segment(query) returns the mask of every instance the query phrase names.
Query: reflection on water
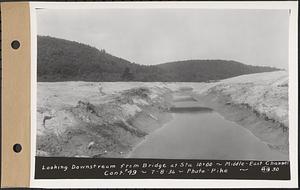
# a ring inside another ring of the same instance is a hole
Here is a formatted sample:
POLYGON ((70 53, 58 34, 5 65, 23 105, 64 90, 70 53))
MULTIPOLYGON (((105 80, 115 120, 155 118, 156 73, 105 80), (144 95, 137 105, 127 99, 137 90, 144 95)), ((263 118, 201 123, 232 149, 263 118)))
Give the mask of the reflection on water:
POLYGON ((174 119, 158 130, 146 137, 144 141, 133 150, 129 157, 134 158, 155 158, 178 159, 211 159, 246 160, 286 160, 287 156, 272 150, 246 129, 232 122, 226 120, 220 115, 209 108, 202 107, 192 100, 187 102, 176 102, 173 108, 170 109, 173 115, 174 119))
POLYGON ((169 112, 174 113, 191 113, 189 114, 196 113, 201 113, 212 112, 213 110, 213 109, 206 107, 201 106, 198 102, 193 99, 189 98, 179 98, 181 99, 177 99, 173 102, 173 106, 170 108, 169 112))
POLYGON ((182 98, 178 98, 173 101, 175 102, 195 102, 196 100, 194 98, 190 97, 184 97, 182 98))
POLYGON ((214 109, 203 107, 171 107, 169 111, 173 113, 193 113, 198 112, 196 113, 200 112, 205 113, 214 111, 212 110, 214 109))

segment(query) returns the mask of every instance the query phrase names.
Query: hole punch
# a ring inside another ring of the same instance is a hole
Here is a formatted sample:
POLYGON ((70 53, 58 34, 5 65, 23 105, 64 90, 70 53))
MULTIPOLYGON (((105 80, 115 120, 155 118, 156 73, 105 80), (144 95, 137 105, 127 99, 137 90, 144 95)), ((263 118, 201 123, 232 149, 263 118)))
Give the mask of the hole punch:
POLYGON ((23 147, 19 144, 14 144, 13 148, 14 152, 18 153, 21 152, 22 148, 23 147))
POLYGON ((20 46, 20 42, 18 40, 14 40, 13 42, 12 40, 11 47, 14 49, 18 49, 20 46))

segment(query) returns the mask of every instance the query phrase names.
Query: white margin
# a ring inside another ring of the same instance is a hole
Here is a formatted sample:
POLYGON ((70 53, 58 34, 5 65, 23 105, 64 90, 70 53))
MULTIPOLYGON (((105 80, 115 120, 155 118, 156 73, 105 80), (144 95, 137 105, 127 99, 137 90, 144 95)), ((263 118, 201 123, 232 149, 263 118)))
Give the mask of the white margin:
POLYGON ((41 188, 96 188, 179 188, 187 187, 194 188, 271 188, 298 188, 298 24, 298 2, 276 1, 260 1, 253 2, 249 1, 237 2, 221 2, 203 1, 201 2, 71 2, 30 2, 31 44, 31 126, 31 158, 30 187, 41 188), (289 138, 290 146, 289 148, 290 156, 291 180, 240 180, 196 179, 129 179, 74 179, 38 180, 34 179, 35 164, 36 132, 36 108, 37 68, 36 70, 37 63, 36 56, 37 58, 36 12, 36 8, 55 9, 108 9, 106 8, 137 9, 143 8, 152 9, 166 8, 175 9, 238 9, 291 9, 289 24, 289 114, 289 138))
POLYGON ((36 146, 36 136, 37 126, 36 128, 37 120, 36 114, 37 106, 37 26, 36 11, 34 7, 30 2, 30 21, 31 41, 31 92, 31 121, 30 119, 31 127, 31 134, 30 138, 31 144, 30 152, 31 150, 30 175, 30 187, 32 184, 32 179, 34 179, 35 164, 36 146))

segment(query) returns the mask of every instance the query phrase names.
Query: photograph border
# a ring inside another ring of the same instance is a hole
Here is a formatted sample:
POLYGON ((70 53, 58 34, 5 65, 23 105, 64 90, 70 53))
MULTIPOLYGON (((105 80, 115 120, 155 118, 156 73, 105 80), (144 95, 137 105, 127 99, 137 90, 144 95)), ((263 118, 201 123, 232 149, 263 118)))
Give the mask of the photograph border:
POLYGON ((36 74, 37 72, 37 37, 36 14, 36 9, 98 9, 117 8, 132 9, 147 8, 152 9, 163 8, 174 9, 178 8, 195 9, 290 9, 289 36, 289 126, 294 126, 298 126, 298 65, 297 61, 298 53, 298 30, 297 28, 298 2, 229 2, 75 2, 48 2, 30 2, 31 26, 31 104, 31 162, 30 187, 64 188, 101 187, 112 188, 125 187, 138 187, 142 188, 149 187, 155 188, 160 187, 176 188, 185 187, 199 187, 206 188, 229 187, 233 188, 242 187, 270 187, 282 188, 293 187, 298 187, 298 131, 297 127, 293 127, 289 129, 289 148, 290 158, 291 180, 286 181, 284 180, 241 180, 201 179, 197 180, 193 179, 82 179, 71 180, 73 179, 38 180, 34 179, 36 142, 36 122, 37 78, 36 74))

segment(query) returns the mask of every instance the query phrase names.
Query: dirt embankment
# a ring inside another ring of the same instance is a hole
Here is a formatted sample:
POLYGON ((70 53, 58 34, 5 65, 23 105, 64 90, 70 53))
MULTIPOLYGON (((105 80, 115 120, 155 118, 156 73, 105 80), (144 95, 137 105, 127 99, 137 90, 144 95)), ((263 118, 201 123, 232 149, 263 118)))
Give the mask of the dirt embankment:
POLYGON ((127 153, 150 132, 160 127, 172 117, 165 111, 170 107, 171 94, 169 89, 155 87, 152 89, 144 87, 138 87, 122 91, 120 93, 113 95, 110 94, 109 100, 98 104, 88 102, 88 101, 79 100, 76 106, 66 106, 53 113, 42 108, 38 109, 38 124, 39 132, 37 136, 37 156, 56 156, 79 157, 125 157, 127 153))
POLYGON ((106 95, 99 95, 98 84, 94 83, 75 82, 61 83, 51 83, 39 84, 37 115, 37 156, 58 156, 105 157, 126 157, 127 153, 147 135, 171 119, 168 110, 171 105, 172 94, 178 90, 185 91, 186 95, 191 96, 198 101, 220 113, 228 120, 233 121, 246 128, 272 149, 276 150, 288 155, 289 140, 288 105, 288 77, 286 72, 279 72, 263 73, 241 76, 211 83, 134 83, 130 84, 120 83, 103 83, 106 95), (114 89, 119 89, 116 93, 114 89))
MULTIPOLYGON (((279 85, 270 90, 266 90, 266 87, 262 88, 254 92, 256 96, 258 96, 254 103, 243 98, 245 97, 254 98, 254 96, 245 95, 245 93, 249 93, 249 89, 253 89, 253 84, 248 84, 235 84, 227 85, 222 84, 213 87, 204 93, 200 94, 194 94, 193 97, 204 104, 206 106, 214 109, 227 119, 235 122, 251 131, 254 135, 264 142, 272 149, 288 155, 289 149, 289 136, 288 117, 287 115, 279 116, 274 112, 281 109, 288 110, 288 108, 278 106, 276 109, 276 105, 286 101, 287 104, 287 94, 281 97, 282 93, 276 92, 277 98, 274 94, 274 89, 282 88, 287 88, 287 86, 281 86, 279 85), (265 106, 265 109, 261 109, 257 106, 265 106), (271 94, 272 97, 266 97, 271 94), (230 92, 226 90, 230 88, 230 92), (270 102, 271 98, 274 100, 270 102), (272 110, 273 106, 275 110, 272 110)), ((287 91, 286 89, 282 91, 287 91)))

